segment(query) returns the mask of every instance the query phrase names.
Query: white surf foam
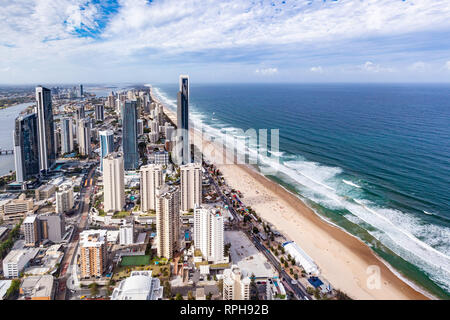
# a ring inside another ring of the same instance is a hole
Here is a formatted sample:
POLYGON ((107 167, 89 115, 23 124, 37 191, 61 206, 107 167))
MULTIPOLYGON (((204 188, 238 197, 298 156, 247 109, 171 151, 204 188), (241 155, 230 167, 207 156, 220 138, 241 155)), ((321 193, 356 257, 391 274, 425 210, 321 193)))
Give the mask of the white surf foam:
POLYGON ((357 188, 361 188, 360 186, 356 184, 351 181, 343 179, 342 181, 346 184, 357 188))

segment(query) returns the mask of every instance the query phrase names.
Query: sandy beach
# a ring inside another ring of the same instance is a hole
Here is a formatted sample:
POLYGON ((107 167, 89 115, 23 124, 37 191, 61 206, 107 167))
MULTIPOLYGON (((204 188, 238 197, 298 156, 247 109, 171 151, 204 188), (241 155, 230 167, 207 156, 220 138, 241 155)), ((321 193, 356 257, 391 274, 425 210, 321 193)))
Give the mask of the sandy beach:
MULTIPOLYGON (((203 141, 203 148, 207 147, 208 151, 205 155, 206 159, 215 163, 222 172, 226 182, 231 187, 241 191, 244 196, 242 201, 253 208, 261 218, 270 223, 289 239, 295 241, 319 266, 321 274, 331 283, 333 287, 341 290, 354 299, 387 299, 391 300, 406 299, 428 299, 428 297, 416 290, 400 278, 383 263, 368 246, 358 239, 322 219, 318 215, 296 196, 259 173, 254 169, 246 165, 234 164, 217 164, 223 163, 224 152, 214 144, 203 141), (375 269, 379 267, 379 289, 369 289, 368 280, 372 279, 375 269)), ((165 112, 176 124, 176 115, 162 103, 165 112)), ((197 132, 192 132, 191 139, 196 143, 202 140, 197 132)), ((153 96, 154 100, 159 101, 153 96)))

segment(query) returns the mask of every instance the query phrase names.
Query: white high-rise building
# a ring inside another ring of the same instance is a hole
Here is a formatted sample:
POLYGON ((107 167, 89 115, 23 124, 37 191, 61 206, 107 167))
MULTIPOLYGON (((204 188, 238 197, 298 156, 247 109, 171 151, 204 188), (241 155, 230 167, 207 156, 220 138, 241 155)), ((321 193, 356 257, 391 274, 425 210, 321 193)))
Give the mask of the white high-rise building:
POLYGON ((223 275, 223 300, 250 300, 250 278, 243 273, 238 266, 234 265, 229 269, 225 269, 223 275))
POLYGON ((61 153, 63 154, 72 152, 74 148, 73 126, 72 119, 67 117, 61 119, 61 153))
POLYGON ((152 120, 150 124, 151 133, 152 132, 157 133, 159 136, 159 122, 156 120, 152 120))
POLYGON ((202 201, 202 167, 200 163, 191 163, 184 165, 180 166, 181 184, 181 211, 188 211, 194 209, 195 205, 201 205, 202 201))
POLYGON ((104 196, 104 212, 114 212, 119 211, 123 209, 125 203, 124 180, 124 168, 123 157, 121 153, 109 153, 103 160, 103 174, 104 196))
POLYGON ((156 210, 156 195, 157 189, 163 185, 163 169, 161 165, 157 165, 149 164, 151 165, 142 166, 140 170, 141 171, 140 180, 141 207, 142 212, 146 212, 150 210, 156 210))
POLYGON ((130 245, 134 243, 134 227, 133 223, 129 223, 124 222, 123 225, 120 226, 119 231, 119 243, 122 245, 130 245))
POLYGON ((219 208, 204 205, 194 207, 194 247, 202 252, 202 254, 205 259, 214 263, 219 263, 224 262, 224 222, 222 213, 219 208))
POLYGON ((73 187, 69 186, 65 186, 61 191, 56 192, 56 212, 59 213, 64 213, 71 210, 74 206, 73 187))
POLYGON ((179 206, 180 200, 179 195, 179 191, 177 187, 165 185, 163 188, 158 189, 157 193, 156 212, 157 243, 157 256, 169 259, 173 258, 174 252, 179 250, 179 206))
POLYGON ((84 119, 80 119, 78 122, 78 135, 77 139, 79 147, 79 152, 81 155, 90 156, 91 154, 91 127, 90 120, 85 118, 84 119))

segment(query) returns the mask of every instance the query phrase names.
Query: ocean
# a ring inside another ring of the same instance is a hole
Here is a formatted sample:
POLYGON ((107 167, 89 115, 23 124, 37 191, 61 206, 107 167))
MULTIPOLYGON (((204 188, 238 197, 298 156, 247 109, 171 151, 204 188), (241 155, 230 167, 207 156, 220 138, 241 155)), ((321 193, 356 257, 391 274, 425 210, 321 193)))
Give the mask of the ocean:
MULTIPOLYGON (((221 139, 226 128, 239 129, 279 129, 279 165, 269 154, 258 158, 258 167, 275 167, 277 172, 267 176, 300 197, 319 215, 366 242, 375 252, 401 274, 440 298, 450 299, 450 85, 386 84, 218 84, 210 85, 190 84, 190 119, 203 125, 207 132, 221 139)), ((175 110, 178 85, 153 85, 155 94, 169 107, 175 110)))

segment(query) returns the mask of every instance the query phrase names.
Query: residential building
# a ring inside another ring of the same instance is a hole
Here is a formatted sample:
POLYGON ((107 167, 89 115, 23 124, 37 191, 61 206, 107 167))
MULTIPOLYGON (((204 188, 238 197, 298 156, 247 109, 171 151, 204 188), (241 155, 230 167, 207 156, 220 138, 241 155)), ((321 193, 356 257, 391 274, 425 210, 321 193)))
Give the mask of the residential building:
POLYGON ((250 300, 250 286, 251 280, 238 266, 234 265, 229 269, 225 269, 223 275, 223 300, 250 300))
POLYGON ((91 125, 89 117, 84 119, 80 119, 78 122, 78 133, 77 142, 78 140, 79 153, 84 156, 88 156, 88 158, 91 154, 91 125))
POLYGON ((202 252, 202 254, 205 259, 214 263, 220 263, 225 261, 224 252, 224 221, 221 209, 210 206, 204 205, 202 206, 196 206, 194 210, 194 247, 202 252))
POLYGON ((50 90, 39 85, 36 89, 37 112, 38 130, 38 141, 39 153, 40 171, 47 172, 55 162, 56 156, 54 147, 55 143, 54 138, 54 127, 51 92, 50 90))
POLYGON ((103 174, 104 196, 104 208, 105 212, 114 212, 122 210, 125 204, 124 179, 124 161, 123 157, 121 153, 109 153, 103 160, 103 174))
POLYGON ((152 153, 149 157, 150 161, 157 165, 167 166, 169 163, 169 153, 166 151, 159 151, 152 153))
POLYGON ((23 228, 25 239, 25 245, 28 246, 34 246, 38 243, 40 242, 40 227, 38 218, 37 220, 37 215, 32 214, 26 217, 23 222, 23 228))
POLYGON ((107 257, 106 246, 106 230, 87 230, 80 233, 80 260, 81 278, 101 277, 105 270, 105 266, 107 257))
POLYGON ((162 299, 163 293, 163 287, 160 286, 160 279, 152 277, 152 271, 132 271, 129 277, 119 283, 118 287, 114 289, 113 294, 112 292, 111 300, 158 300, 162 299))
POLYGON ((104 121, 104 108, 103 104, 96 104, 95 107, 95 120, 98 121, 104 121))
POLYGON ((137 122, 137 134, 138 136, 142 136, 144 133, 144 121, 142 119, 138 119, 137 122))
POLYGON ((56 192, 56 212, 59 213, 64 213, 69 211, 73 208, 74 204, 73 188, 74 187, 66 185, 68 186, 62 187, 61 191, 56 192))
POLYGON ((70 153, 74 150, 74 146, 73 127, 72 118, 66 117, 61 119, 61 153, 63 154, 70 153))
POLYGON ((102 159, 108 155, 110 153, 114 152, 114 132, 111 130, 102 130, 104 131, 99 131, 100 143, 100 155, 101 159, 100 164, 101 166, 100 168, 103 172, 103 163, 102 159))
POLYGON ((188 211, 194 209, 195 205, 201 205, 202 201, 202 167, 200 163, 191 163, 184 165, 180 166, 181 188, 181 211, 188 211))
POLYGON ((15 128, 13 136, 15 162, 16 178, 17 182, 22 183, 31 177, 38 174, 40 169, 39 159, 39 155, 37 117, 37 113, 30 113, 32 114, 18 116, 15 121, 15 128))
POLYGON ((177 187, 165 185, 157 190, 156 201, 156 218, 157 240, 157 256, 169 259, 173 258, 174 253, 179 250, 179 204, 180 202, 179 191, 177 187))
POLYGON ((125 170, 133 170, 137 169, 139 159, 137 141, 137 116, 136 101, 134 100, 132 101, 126 101, 124 106, 124 110, 122 116, 122 142, 124 157, 124 166, 125 170))
POLYGON ((163 169, 161 165, 151 165, 142 166, 140 169, 140 186, 141 204, 141 208, 142 212, 147 212, 150 210, 156 210, 156 195, 157 189, 163 185, 163 169))
POLYGON ((134 227, 133 222, 129 223, 124 222, 119 228, 119 243, 122 245, 130 245, 134 243, 134 227))
POLYGON ((180 164, 186 164, 191 162, 190 148, 189 139, 189 79, 187 75, 180 75, 180 89, 177 95, 177 129, 182 130, 178 139, 179 139, 177 143, 181 143, 181 160, 180 164))

